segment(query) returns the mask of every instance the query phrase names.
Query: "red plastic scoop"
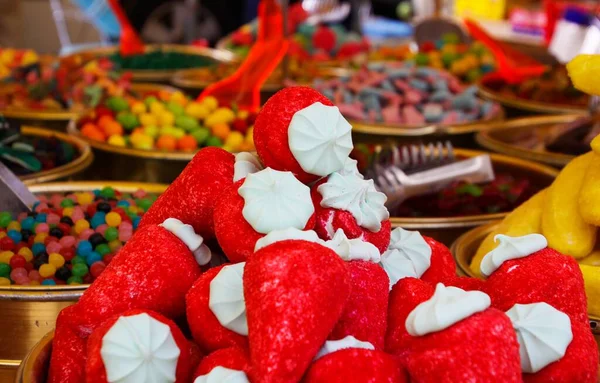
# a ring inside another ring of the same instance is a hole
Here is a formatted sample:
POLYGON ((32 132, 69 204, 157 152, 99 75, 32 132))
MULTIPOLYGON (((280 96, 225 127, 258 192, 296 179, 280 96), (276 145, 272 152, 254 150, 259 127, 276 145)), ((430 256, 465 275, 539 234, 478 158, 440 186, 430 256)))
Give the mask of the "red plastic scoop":
POLYGON ((507 82, 512 84, 521 82, 528 77, 534 77, 542 75, 547 69, 544 65, 523 53, 510 47, 510 46, 495 39, 482 29, 478 23, 470 19, 465 19, 464 22, 470 34, 477 40, 481 41, 493 54, 498 64, 498 74, 507 82))
POLYGON ((235 104, 239 109, 256 111, 260 106, 260 89, 264 83, 281 61, 288 49, 289 43, 284 37, 283 24, 283 16, 280 7, 275 0, 262 0, 259 5, 258 16, 258 32, 257 41, 252 47, 246 59, 237 70, 231 76, 209 86, 199 95, 198 100, 208 96, 214 96, 223 105, 230 105, 235 104))
POLYGON ((120 4, 118 0, 108 0, 109 4, 115 15, 120 25, 121 30, 120 43, 120 52, 122 56, 129 56, 144 53, 144 45, 135 30, 131 25, 127 16, 120 4))

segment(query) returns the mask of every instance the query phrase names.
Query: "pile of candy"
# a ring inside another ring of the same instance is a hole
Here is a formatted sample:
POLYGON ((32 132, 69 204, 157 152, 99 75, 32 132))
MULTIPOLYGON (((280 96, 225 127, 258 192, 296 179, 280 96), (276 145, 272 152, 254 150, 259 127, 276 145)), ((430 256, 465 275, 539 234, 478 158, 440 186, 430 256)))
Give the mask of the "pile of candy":
POLYGON ((71 144, 53 137, 47 138, 43 137, 18 135, 3 140, 4 135, 0 132, 0 161, 5 165, 15 174, 19 176, 26 175, 42 171, 54 169, 56 167, 68 164, 79 156, 77 149, 71 144))
POLYGON ((181 92, 162 91, 138 96, 120 97, 111 97, 102 105, 96 108, 92 114, 80 120, 78 126, 82 135, 90 139, 121 147, 132 147, 137 149, 171 151, 194 151, 203 146, 218 146, 230 151, 253 150, 252 125, 256 115, 243 111, 235 111, 226 107, 220 107, 215 97, 208 97, 199 102, 191 100, 181 92))
POLYGON ((315 81, 312 86, 321 92, 339 107, 343 115, 350 119, 358 121, 383 123, 393 125, 420 126, 429 123, 438 123, 448 125, 491 119, 499 114, 499 106, 493 102, 480 100, 477 96, 477 88, 473 86, 466 88, 461 85, 460 81, 448 73, 431 68, 417 67, 411 65, 391 64, 370 64, 358 71, 348 78, 340 78, 324 81, 315 81))
POLYGON ((118 52, 107 57, 115 64, 115 68, 121 70, 179 70, 183 69, 208 67, 216 64, 211 58, 197 55, 158 49, 154 51, 139 55, 127 56, 121 56, 118 52))
POLYGON ((201 150, 143 218, 139 228, 104 273, 83 294, 77 303, 60 311, 52 344, 47 382, 142 382, 153 379, 168 382, 258 382, 314 383, 337 382, 376 383, 435 382, 597 382, 598 349, 588 323, 583 279, 573 259, 547 247, 546 237, 538 234, 520 238, 505 237, 481 265, 488 280, 456 276, 456 264, 448 248, 431 238, 399 228, 392 230, 384 198, 356 169, 356 162, 348 158, 352 149, 351 126, 326 98, 309 88, 287 88, 271 98, 258 115, 254 132, 258 157, 248 153, 230 154, 216 147, 201 150), (213 268, 211 251, 206 242, 214 237, 230 262, 213 268))
POLYGON ((129 240, 136 229, 144 212, 150 208, 156 197, 140 189, 131 194, 126 194, 109 187, 91 192, 79 192, 66 194, 41 195, 31 213, 21 213, 16 217, 7 212, 0 212, 0 285, 57 285, 91 283, 100 275, 121 247, 129 240))
POLYGON ((15 68, 25 67, 37 63, 39 58, 36 52, 32 50, 20 50, 9 48, 0 48, 0 80, 10 76, 15 68))

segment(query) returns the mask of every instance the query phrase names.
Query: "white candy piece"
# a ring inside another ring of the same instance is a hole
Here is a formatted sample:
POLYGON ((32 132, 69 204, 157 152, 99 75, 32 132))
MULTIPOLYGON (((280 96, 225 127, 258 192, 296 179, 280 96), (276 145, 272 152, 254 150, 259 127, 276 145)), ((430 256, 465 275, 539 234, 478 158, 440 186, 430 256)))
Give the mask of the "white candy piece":
POLYGON ((314 212, 314 207, 310 194, 310 188, 297 180, 291 172, 283 172, 274 170, 269 167, 256 173, 248 175, 238 192, 244 200, 243 216, 256 232, 266 235, 272 231, 291 228, 303 229, 314 212))
POLYGON ((205 375, 199 376, 194 380, 194 383, 250 383, 246 375, 243 371, 234 370, 226 368, 221 366, 217 366, 211 370, 209 374, 205 375))
POLYGON ((506 261, 525 257, 534 253, 547 247, 548 243, 546 238, 540 234, 533 234, 517 237, 512 237, 505 235, 499 234, 494 237, 495 242, 499 242, 498 246, 483 257, 480 267, 481 272, 485 277, 489 276, 501 266, 506 261))
POLYGON ((326 355, 345 349, 355 348, 373 350, 375 349, 373 345, 369 342, 357 340, 354 336, 349 335, 344 338, 339 340, 329 341, 331 340, 326 341, 320 350, 315 357, 314 360, 316 360, 326 355))
POLYGON ((317 101, 309 106, 296 112, 292 118, 288 130, 288 144, 294 157, 305 172, 320 176, 326 176, 341 169, 353 148, 351 132, 352 127, 344 118, 336 106, 327 106, 317 101))
POLYGON ((168 218, 160 225, 176 236, 190 249, 199 265, 205 265, 210 262, 212 255, 211 250, 203 242, 203 237, 195 233, 194 229, 191 225, 185 224, 181 221, 175 218, 168 218))
POLYGON ((355 175, 360 178, 364 180, 364 176, 359 172, 358 167, 358 161, 348 157, 345 162, 343 168, 338 171, 338 173, 345 176, 348 175, 355 175))
POLYGON ((176 371, 180 350, 175 341, 170 330, 169 326, 153 318, 145 313, 119 318, 103 337, 100 354, 105 367, 108 383, 137 383, 141 382, 162 383, 171 383, 176 381, 176 371))
POLYGON ((243 287, 243 277, 245 262, 241 262, 233 265, 224 266, 213 279, 210 284, 209 295, 209 307, 220 323, 226 328, 238 334, 248 336, 248 326, 247 322, 245 301, 243 287))
POLYGON ((332 240, 326 241, 323 244, 334 251, 345 261, 362 260, 377 263, 381 260, 381 255, 377 247, 370 243, 362 240, 360 238, 348 239, 345 233, 342 229, 338 229, 335 234, 332 240))
POLYGON ((256 242, 254 251, 257 251, 265 247, 277 242, 288 240, 302 240, 322 244, 325 242, 319 238, 317 234, 314 230, 301 230, 294 228, 288 228, 281 230, 276 230, 269 233, 265 236, 261 238, 256 242))
POLYGON ((240 152, 235 155, 234 172, 234 176, 233 181, 236 182, 244 178, 249 174, 255 173, 263 169, 263 166, 257 156, 251 153, 247 152, 240 152))
POLYGON ((429 245, 418 231, 410 231, 400 228, 396 228, 391 233, 391 239, 387 251, 382 255, 381 264, 388 275, 390 279, 390 289, 401 279, 408 277, 420 278, 430 267, 432 251, 429 245))
POLYGON ((321 207, 333 208, 350 212, 356 220, 358 225, 372 232, 378 232, 381 228, 381 222, 389 218, 389 213, 385 205, 387 198, 385 194, 377 191, 372 180, 364 180, 354 174, 343 175, 338 173, 334 173, 329 176, 327 181, 319 186, 317 190, 322 196, 321 207))
POLYGON ((567 349, 573 338, 571 323, 569 316, 544 302, 524 305, 518 303, 505 313, 510 319, 516 332, 520 348, 521 370, 526 373, 535 373, 552 363, 561 359, 565 354, 567 349))
POLYGON ((428 300, 421 303, 415 307, 407 317, 405 324, 408 333, 413 336, 420 336, 435 332, 441 331, 471 316, 476 313, 483 311, 490 307, 491 301, 490 297, 485 293, 478 291, 466 291, 456 287, 451 286, 447 287, 440 283, 437 283, 434 295, 428 300))

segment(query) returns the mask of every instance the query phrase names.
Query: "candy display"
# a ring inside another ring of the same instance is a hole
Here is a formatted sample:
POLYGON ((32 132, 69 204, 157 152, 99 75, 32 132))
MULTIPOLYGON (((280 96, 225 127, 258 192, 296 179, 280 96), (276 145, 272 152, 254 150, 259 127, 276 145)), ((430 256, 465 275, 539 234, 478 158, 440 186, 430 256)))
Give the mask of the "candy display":
POLYGON ((215 61, 208 57, 163 49, 157 49, 148 52, 142 55, 124 56, 117 52, 107 56, 114 64, 116 69, 129 71, 134 70, 175 70, 207 67, 215 64, 215 61))
POLYGON ((14 70, 34 64, 38 63, 39 57, 35 51, 31 50, 21 50, 9 48, 2 48, 0 51, 0 79, 4 79, 11 76, 14 70))
POLYGON ((385 124, 389 126, 400 126, 417 127, 429 124, 454 125, 497 118, 501 112, 498 104, 480 99, 476 96, 477 87, 465 88, 458 79, 445 72, 434 69, 405 64, 370 64, 349 77, 324 81, 315 81, 313 85, 315 89, 321 92, 338 106, 344 116, 358 122, 385 124))
POLYGON ((0 285, 36 285, 53 286, 57 285, 91 283, 101 274, 119 250, 130 238, 137 228, 144 213, 149 209, 157 196, 140 189, 132 193, 123 193, 110 187, 106 187, 90 192, 79 192, 63 194, 38 195, 39 201, 31 213, 24 213, 14 216, 7 212, 0 212, 0 285))
POLYGON ((192 152, 203 146, 218 146, 230 151, 253 150, 252 129, 255 114, 242 111, 236 111, 228 107, 219 106, 216 98, 208 97, 199 102, 193 101, 181 92, 164 90, 165 91, 149 91, 134 95, 115 96, 107 99, 89 115, 79 120, 77 126, 81 135, 91 140, 102 142, 118 147, 127 147, 146 150, 175 151, 192 152))
POLYGON ((348 122, 324 96, 309 88, 291 87, 276 94, 257 115, 254 133, 258 156, 248 153, 230 154, 219 148, 202 148, 181 175, 147 213, 134 234, 74 305, 63 310, 58 319, 49 362, 48 382, 138 382, 153 377, 172 382, 366 382, 558 381, 597 382, 598 350, 587 321, 586 297, 582 275, 573 259, 552 248, 553 237, 536 234, 523 238, 506 237, 483 258, 487 281, 456 275, 456 263, 446 246, 419 233, 390 227, 384 195, 374 189, 373 181, 364 179, 349 156, 353 145, 348 122), (215 255, 219 247, 226 255, 225 263, 215 255), (183 338, 189 328, 192 340, 183 338))

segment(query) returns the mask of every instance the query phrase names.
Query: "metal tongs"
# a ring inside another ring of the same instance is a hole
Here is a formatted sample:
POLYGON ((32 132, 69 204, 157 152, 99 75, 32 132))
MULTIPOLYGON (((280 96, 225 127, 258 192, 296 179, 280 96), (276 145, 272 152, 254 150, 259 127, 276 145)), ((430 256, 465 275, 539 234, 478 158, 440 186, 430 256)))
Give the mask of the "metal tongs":
POLYGON ((394 209, 407 199, 412 197, 434 193, 441 190, 456 179, 472 183, 491 182, 495 177, 491 161, 489 155, 481 155, 468 159, 456 161, 453 148, 450 142, 437 142, 426 145, 414 145, 399 147, 394 145, 386 148, 382 147, 377 148, 374 159, 366 173, 366 177, 373 180, 378 190, 387 195, 386 208, 394 209))

